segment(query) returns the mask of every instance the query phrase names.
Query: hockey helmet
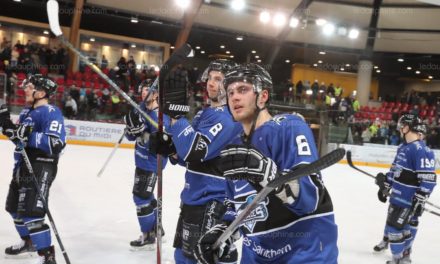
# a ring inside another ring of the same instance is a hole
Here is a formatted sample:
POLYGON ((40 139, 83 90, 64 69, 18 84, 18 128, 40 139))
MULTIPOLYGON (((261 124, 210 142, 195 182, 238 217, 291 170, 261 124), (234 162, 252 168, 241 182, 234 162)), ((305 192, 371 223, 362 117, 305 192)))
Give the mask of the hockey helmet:
POLYGON ((397 126, 398 131, 406 125, 409 127, 410 131, 412 131, 418 133, 426 134, 427 132, 427 128, 426 126, 419 117, 413 114, 404 114, 399 118, 397 126))
POLYGON ((263 90, 267 90, 271 91, 273 86, 272 79, 270 75, 264 68, 259 65, 252 63, 247 63, 249 64, 239 65, 233 68, 226 74, 224 82, 224 87, 227 88, 231 84, 235 82, 246 82, 252 84, 254 88, 254 93, 259 93, 263 90))
POLYGON ((30 75, 27 79, 23 81, 22 87, 24 88, 29 84, 33 84, 35 90, 40 91, 45 91, 46 93, 46 97, 48 98, 55 93, 57 88, 57 84, 54 81, 47 77, 45 77, 40 74, 36 74, 34 75, 30 75))

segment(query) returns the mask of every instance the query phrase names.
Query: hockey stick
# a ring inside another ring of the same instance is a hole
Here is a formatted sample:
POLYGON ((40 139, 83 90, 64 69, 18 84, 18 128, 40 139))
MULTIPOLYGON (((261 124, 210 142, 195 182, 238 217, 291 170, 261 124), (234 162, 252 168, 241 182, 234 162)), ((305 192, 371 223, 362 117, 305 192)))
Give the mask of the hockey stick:
POLYGON ((216 249, 229 238, 242 223, 246 218, 258 205, 262 201, 275 189, 290 181, 298 179, 302 177, 307 176, 311 174, 316 173, 336 163, 343 158, 345 154, 345 149, 340 148, 331 152, 319 159, 311 163, 306 165, 275 179, 266 186, 256 195, 252 201, 234 220, 217 240, 213 245, 213 249, 216 249))
POLYGON ((109 156, 100 170, 97 175, 97 177, 100 177, 103 173, 107 166, 109 162, 112 158, 116 151, 119 147, 125 136, 127 132, 127 129, 124 129, 124 131, 117 143, 114 146, 112 151, 109 156))
MULTIPOLYGON (((351 151, 347 151, 346 158, 347 156, 347 161, 350 167, 370 177, 375 179, 376 177, 373 175, 359 168, 354 165, 352 159, 352 155, 351 151)), ((435 208, 440 209, 440 206, 434 204, 428 201, 426 201, 426 205, 427 204, 435 208)), ((427 211, 436 215, 438 215, 438 213, 431 211, 427 209, 424 209, 427 211)))
MULTIPOLYGON (((184 44, 174 52, 167 62, 161 67, 159 74, 159 99, 158 128, 158 132, 160 133, 164 131, 163 118, 163 109, 165 101, 164 94, 165 94, 164 85, 166 78, 174 67, 178 65, 183 63, 188 57, 193 57, 194 55, 192 48, 188 44, 184 44)), ((162 157, 159 153, 157 156, 157 217, 156 225, 157 235, 157 264, 161 264, 162 242, 162 176, 162 157)))
POLYGON ((19 146, 20 152, 22 156, 28 171, 31 176, 34 183, 36 190, 37 188, 37 193, 41 200, 46 211, 47 217, 48 215, 49 222, 54 233, 66 263, 69 264, 71 263, 67 253, 61 240, 61 238, 55 225, 54 219, 53 218, 50 212, 47 201, 44 196, 43 192, 40 187, 37 180, 36 176, 33 170, 32 165, 26 152, 23 146, 19 146))
POLYGON ((154 120, 143 111, 136 102, 135 102, 121 89, 106 75, 94 64, 68 41, 64 37, 60 27, 58 14, 59 6, 57 0, 49 0, 47 3, 47 10, 50 28, 54 35, 68 48, 73 52, 80 57, 80 59, 102 78, 114 89, 121 95, 122 95, 127 102, 131 105, 152 125, 156 128, 158 128, 158 123, 154 120))

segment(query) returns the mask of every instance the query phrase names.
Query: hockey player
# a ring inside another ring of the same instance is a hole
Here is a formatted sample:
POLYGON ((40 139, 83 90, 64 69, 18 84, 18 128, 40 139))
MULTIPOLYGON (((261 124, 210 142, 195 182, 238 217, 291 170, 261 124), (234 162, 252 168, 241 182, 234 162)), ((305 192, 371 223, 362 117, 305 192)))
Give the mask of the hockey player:
POLYGON ((14 155, 15 159, 15 164, 6 203, 6 210, 11 214, 18 232, 22 240, 19 244, 6 248, 5 253, 7 257, 16 257, 26 255, 36 250, 39 256, 39 263, 48 264, 56 264, 55 255, 51 240, 50 228, 44 221, 46 211, 33 180, 19 151, 23 147, 29 157, 40 190, 47 202, 49 195, 49 189, 56 176, 58 159, 65 145, 65 136, 64 119, 60 110, 55 106, 48 104, 49 98, 55 91, 57 86, 53 81, 40 75, 33 75, 24 81, 25 100, 30 107, 24 108, 20 114, 18 124, 13 124, 8 111, 1 113, 0 118, 3 134, 17 145, 14 155))
POLYGON ((378 197, 380 201, 385 202, 390 191, 390 203, 386 222, 384 239, 375 247, 375 251, 381 251, 387 248, 389 243, 393 257, 392 260, 385 262, 388 264, 404 264, 411 263, 410 257, 412 245, 416 235, 419 222, 419 218, 423 213, 426 200, 428 199, 436 184, 435 163, 435 159, 433 151, 426 146, 423 139, 427 132, 426 128, 421 119, 412 114, 405 114, 399 119, 397 127, 404 142, 399 147, 395 159, 389 172, 385 174, 379 173, 376 178, 376 183, 379 187, 378 197))
MULTIPOLYGON (((175 251, 174 257, 177 264, 197 263, 193 255, 195 246, 202 234, 221 221, 223 215, 226 210, 224 204, 225 196, 225 180, 215 166, 214 158, 218 157, 222 148, 241 130, 240 125, 233 120, 226 106, 226 95, 223 86, 224 75, 235 63, 225 60, 214 60, 208 67, 201 78, 207 82, 207 90, 210 106, 198 112, 193 119, 192 123, 172 111, 164 109, 164 112, 169 114, 172 119, 172 126, 167 132, 171 134, 177 155, 178 162, 182 165, 186 164, 185 185, 181 195, 181 211, 177 226, 174 243, 175 251)), ((222 263, 235 263, 238 253, 235 251, 230 254, 225 254, 222 259, 222 263)), ((160 150, 161 153, 172 154, 173 150, 160 150)), ((158 141, 157 145, 169 145, 170 143, 158 141)), ((169 79, 175 81, 177 77, 173 76, 169 79)), ((164 100, 168 100, 167 95, 164 100)))
MULTIPOLYGON (((157 156, 149 152, 148 148, 149 134, 158 130, 150 124, 137 110, 133 109, 124 118, 127 131, 126 138, 131 141, 136 141, 135 148, 135 169, 133 193, 133 199, 136 206, 138 220, 142 234, 138 239, 130 242, 130 244, 133 250, 154 250, 156 238, 156 213, 157 201, 154 196, 154 189, 157 177, 157 156)), ((151 87, 151 82, 145 81, 140 84, 139 89, 141 93, 142 102, 140 106, 151 118, 157 122, 158 118, 158 94, 157 90, 151 87)), ((169 130, 170 121, 169 117, 164 114, 164 124, 165 130, 169 130)), ((166 166, 167 160, 165 157, 162 161, 162 168, 166 166)))
MULTIPOLYGON (((236 137, 221 153, 220 167, 228 181, 228 197, 235 205, 235 210, 227 210, 224 220, 229 221, 253 200, 259 190, 276 177, 283 177, 283 173, 315 161, 318 157, 312 132, 301 116, 293 114, 280 115, 272 117, 268 111, 267 106, 272 85, 271 77, 265 69, 255 64, 246 64, 234 68, 226 75, 225 80, 229 108, 234 118, 242 124, 244 132, 236 137)), ((243 237, 241 263, 311 263, 332 264, 337 263, 338 250, 337 245, 337 227, 335 223, 332 202, 319 174, 308 175, 279 187, 276 192, 271 193, 244 221, 239 229, 243 237)), ((233 243, 239 236, 237 232, 216 250, 211 247, 228 226, 225 224, 217 224, 200 239, 196 248, 196 258, 202 264, 221 263, 217 260, 234 247, 233 243)))

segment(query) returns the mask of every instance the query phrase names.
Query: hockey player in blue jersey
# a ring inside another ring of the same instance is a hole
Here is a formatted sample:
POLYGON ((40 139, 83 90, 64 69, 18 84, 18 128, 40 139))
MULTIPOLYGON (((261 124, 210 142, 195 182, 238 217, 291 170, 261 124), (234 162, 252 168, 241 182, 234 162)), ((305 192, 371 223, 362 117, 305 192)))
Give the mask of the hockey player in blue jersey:
MULTIPOLYGON (((174 243, 175 251, 174 257, 177 264, 183 264, 196 263, 193 253, 195 245, 202 234, 221 221, 223 215, 226 210, 224 204, 225 196, 225 180, 215 165, 214 158, 218 157, 223 148, 241 129, 239 124, 234 122, 226 106, 226 95, 223 86, 224 75, 235 63, 225 60, 216 60, 211 62, 201 78, 207 82, 207 91, 210 105, 197 113, 193 119, 192 123, 172 111, 166 109, 163 111, 172 117, 172 126, 167 132, 171 134, 177 155, 178 162, 187 168, 185 175, 185 185, 181 195, 181 211, 177 226, 174 243)), ((236 263, 237 251, 222 257, 222 263, 236 263)), ((174 151, 161 150, 161 153, 168 154, 174 151)), ((161 147, 170 143, 161 142, 161 147)), ((173 75, 169 80, 176 80, 173 75)), ((164 100, 169 100, 166 94, 164 100)))
MULTIPOLYGON (((234 118, 242 124, 244 132, 236 137, 221 153, 220 167, 228 181, 228 197, 235 206, 225 214, 224 220, 229 223, 255 196, 257 192, 276 177, 282 177, 284 173, 319 159, 311 130, 301 116, 290 114, 271 116, 267 109, 268 100, 272 87, 271 77, 265 69, 253 63, 234 67, 225 77, 225 85, 229 108, 234 118)), ((243 237, 241 263, 295 263, 332 264, 337 263, 338 252, 337 243, 337 227, 335 223, 332 203, 329 194, 322 181, 320 174, 312 174, 287 183, 272 193, 244 220, 239 229, 243 237)), ((218 224, 206 233, 198 243, 195 254, 199 262, 204 264, 219 263, 218 259, 234 247, 233 242, 240 237, 237 230, 217 251, 211 247, 227 227, 227 224, 218 224)))
POLYGON ((20 114, 18 124, 13 124, 7 111, 1 111, 0 118, 3 134, 17 145, 14 155, 15 161, 13 172, 13 178, 10 185, 6 203, 6 211, 10 213, 14 221, 16 229, 22 240, 16 245, 6 248, 5 253, 6 257, 15 257, 27 255, 36 250, 39 256, 39 263, 48 264, 56 264, 55 255, 51 240, 50 228, 44 221, 46 212, 37 190, 19 151, 22 146, 29 157, 38 184, 47 202, 49 195, 49 189, 56 177, 58 160, 65 145, 65 136, 64 119, 60 110, 48 103, 49 98, 55 91, 57 86, 53 81, 40 75, 33 75, 23 82, 26 102, 30 107, 24 108, 20 114))
POLYGON ((384 239, 375 248, 376 252, 386 249, 389 245, 393 256, 392 260, 385 262, 388 264, 406 264, 411 263, 411 250, 416 235, 419 222, 419 218, 423 213, 426 200, 428 199, 436 184, 435 163, 435 159, 433 151, 426 146, 423 138, 426 133, 426 128, 421 119, 412 114, 405 114, 399 119, 397 127, 404 141, 399 147, 395 159, 389 172, 385 174, 379 173, 376 178, 376 183, 379 187, 378 197, 380 201, 386 202, 388 194, 390 194, 388 213, 386 222, 384 239))
MULTIPOLYGON (((134 175, 133 199, 136 206, 138 219, 142 235, 136 240, 129 242, 133 250, 151 250, 155 249, 156 233, 156 213, 157 201, 154 196, 154 192, 157 176, 157 156, 151 153, 148 146, 149 135, 157 130, 154 126, 149 123, 137 110, 133 109, 124 117, 127 131, 126 138, 131 141, 136 141, 135 146, 135 165, 136 167, 134 175)), ((140 86, 142 102, 139 107, 146 112, 151 118, 157 122, 158 118, 158 94, 157 90, 151 87, 149 82, 143 81, 140 86)), ((169 130, 170 121, 169 117, 164 114, 164 124, 165 130, 169 130)), ((165 157, 162 161, 162 168, 166 166, 167 160, 165 157)))

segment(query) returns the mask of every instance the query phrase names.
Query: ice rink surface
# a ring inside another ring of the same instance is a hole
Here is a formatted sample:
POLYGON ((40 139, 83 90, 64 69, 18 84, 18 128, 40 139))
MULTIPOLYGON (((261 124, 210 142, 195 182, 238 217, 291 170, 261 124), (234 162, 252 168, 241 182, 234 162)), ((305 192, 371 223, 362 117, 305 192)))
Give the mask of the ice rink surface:
MULTIPOLYGON (((103 175, 99 179, 96 175, 111 151, 109 148, 69 145, 60 160, 58 174, 50 192, 50 209, 69 256, 73 264, 127 264, 156 263, 156 251, 130 252, 129 241, 137 238, 140 233, 136 217, 136 213, 131 194, 134 170, 133 149, 119 149, 103 175)), ((381 254, 374 254, 372 248, 382 238, 387 206, 378 201, 376 195, 377 189, 372 179, 353 170, 346 165, 337 164, 323 171, 323 177, 334 203, 336 220, 339 227, 339 264, 384 264, 391 256, 389 250, 381 254)), ((168 165, 164 171, 163 196, 163 218, 166 242, 163 246, 163 263, 174 263, 172 243, 179 211, 180 195, 184 180, 184 167, 168 165)), ((440 217, 425 213, 420 222, 418 235, 413 248, 413 264, 433 264, 440 263, 440 217)), ((35 260, 6 260, 3 255, 4 248, 16 243, 19 239, 9 214, 3 210, 0 213, 0 263, 9 264, 31 264, 35 260)), ((13 163, 13 144, 0 139, 0 203, 3 208, 9 185, 13 163)), ((440 191, 438 186, 429 200, 440 205, 440 191)), ((54 236, 52 236, 57 250, 57 263, 65 263, 54 236)), ((380 169, 369 167, 362 168, 375 175, 380 169)))

